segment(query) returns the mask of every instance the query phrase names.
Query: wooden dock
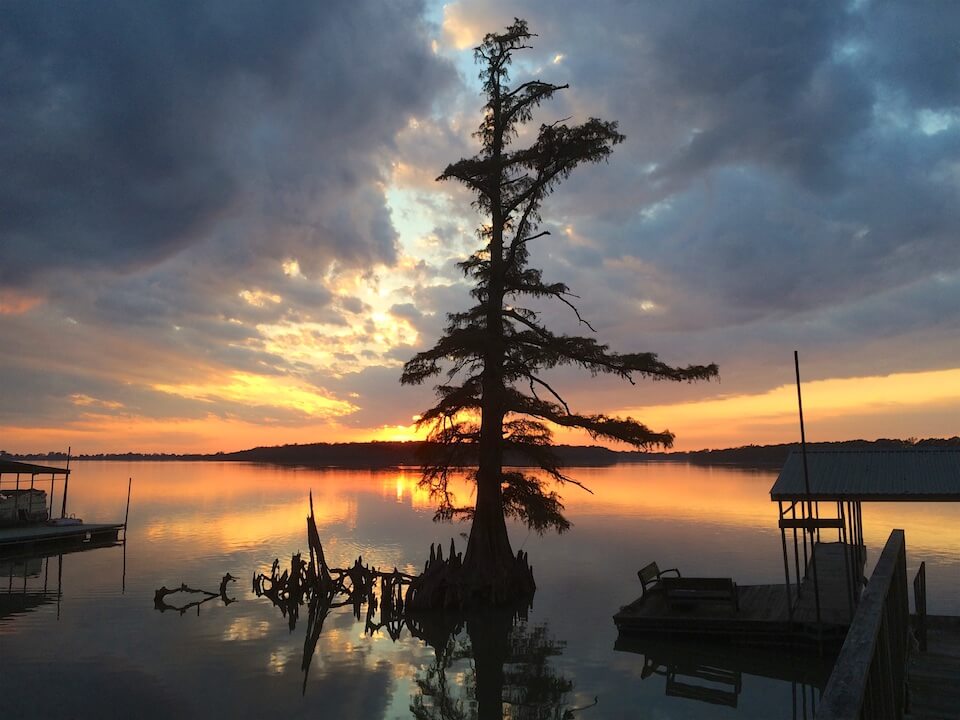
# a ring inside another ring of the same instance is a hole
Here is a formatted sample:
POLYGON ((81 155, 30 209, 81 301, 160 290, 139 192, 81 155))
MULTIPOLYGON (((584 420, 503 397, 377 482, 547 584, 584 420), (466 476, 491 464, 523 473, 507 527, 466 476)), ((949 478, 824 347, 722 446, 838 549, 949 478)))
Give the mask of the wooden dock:
POLYGON ((812 563, 796 597, 789 596, 785 584, 749 585, 737 586, 739 610, 726 603, 694 603, 684 606, 671 606, 662 593, 654 591, 624 607, 613 617, 621 634, 649 634, 683 637, 713 638, 744 645, 785 645, 808 646, 821 642, 827 646, 840 646, 853 616, 854 607, 847 579, 854 577, 850 567, 854 557, 850 547, 839 543, 819 543, 814 547, 820 603, 820 623, 817 619, 812 563))
POLYGON ((0 556, 4 557, 28 552, 32 553, 55 549, 60 550, 79 549, 92 544, 104 544, 118 541, 120 531, 124 529, 124 524, 82 524, 78 525, 35 525, 0 529, 0 556))

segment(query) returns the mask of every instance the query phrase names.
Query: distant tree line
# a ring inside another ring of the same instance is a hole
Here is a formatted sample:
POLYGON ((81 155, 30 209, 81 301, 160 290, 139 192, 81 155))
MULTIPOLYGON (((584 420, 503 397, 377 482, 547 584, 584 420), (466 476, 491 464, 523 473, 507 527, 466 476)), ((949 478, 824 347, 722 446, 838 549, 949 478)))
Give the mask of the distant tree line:
MULTIPOLYGON (((317 467, 376 468, 420 466, 424 442, 364 442, 360 443, 318 443, 260 447, 234 452, 220 452, 208 454, 144 453, 137 452, 86 454, 74 455, 71 459, 117 461, 236 461, 317 467)), ((676 452, 617 451, 598 446, 556 445, 553 449, 568 467, 602 467, 623 463, 664 462, 684 462, 706 465, 735 465, 753 467, 779 467, 784 463, 791 450, 799 448, 799 442, 768 445, 752 445, 723 449, 676 452)), ((830 442, 808 443, 808 450, 843 450, 930 448, 960 448, 960 436, 951 438, 854 440, 830 442)), ((0 449, 0 458, 12 460, 67 460, 67 454, 59 451, 29 454, 16 454, 0 449)), ((505 464, 517 467, 530 467, 529 462, 519 453, 512 457, 508 452, 505 464)), ((471 467, 468 457, 463 466, 471 467)))

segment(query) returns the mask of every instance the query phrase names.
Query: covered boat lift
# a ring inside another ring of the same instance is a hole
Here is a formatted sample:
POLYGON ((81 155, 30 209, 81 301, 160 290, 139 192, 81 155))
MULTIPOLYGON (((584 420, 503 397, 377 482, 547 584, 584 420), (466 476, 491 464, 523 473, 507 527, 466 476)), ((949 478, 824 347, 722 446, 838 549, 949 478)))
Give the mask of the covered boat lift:
MULTIPOLYGON (((126 520, 122 523, 94 524, 73 520, 57 523, 57 516, 61 520, 67 518, 67 503, 70 473, 68 456, 66 467, 48 466, 0 458, 0 496, 6 496, 4 507, 11 506, 10 523, 0 522, 0 556, 4 557, 43 550, 49 552, 55 549, 59 551, 119 542, 119 532, 126 529, 126 520), (59 516, 55 514, 55 483, 62 479, 63 485, 59 516), (50 494, 48 504, 45 497, 48 475, 50 494)), ((127 506, 129 511, 129 484, 127 506)))
POLYGON ((830 598, 845 597, 851 611, 858 604, 865 579, 863 574, 866 558, 863 536, 862 502, 960 502, 960 448, 909 448, 792 451, 770 492, 771 500, 778 503, 786 587, 791 615, 811 603, 818 624, 829 611, 830 598), (822 534, 837 531, 837 542, 826 542, 822 534), (845 592, 838 595, 836 585, 845 584, 845 592), (791 543, 793 559, 793 582, 790 567, 791 543))
POLYGON ((60 517, 66 517, 69 480, 70 471, 68 458, 66 467, 55 467, 5 459, 0 459, 0 495, 6 495, 12 499, 13 513, 11 524, 20 523, 20 509, 24 510, 30 515, 36 515, 35 503, 35 494, 45 493, 45 481, 49 475, 49 506, 42 520, 52 519, 54 515, 55 481, 59 478, 63 480, 63 488, 60 517))

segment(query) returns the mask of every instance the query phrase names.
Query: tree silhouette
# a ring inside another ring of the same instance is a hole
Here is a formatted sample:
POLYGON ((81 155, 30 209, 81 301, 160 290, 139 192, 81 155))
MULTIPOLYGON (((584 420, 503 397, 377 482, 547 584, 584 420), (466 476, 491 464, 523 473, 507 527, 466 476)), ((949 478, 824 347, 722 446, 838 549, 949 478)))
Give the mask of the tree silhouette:
POLYGON ((579 165, 606 159, 623 138, 615 123, 593 118, 573 127, 562 121, 541 125, 534 144, 516 150, 510 145, 541 103, 568 86, 533 80, 509 88, 508 72, 514 53, 528 48, 532 35, 525 20, 516 19, 503 33, 487 34, 475 51, 486 100, 482 121, 475 135, 482 145, 479 154, 450 164, 438 179, 460 181, 475 194, 474 206, 488 219, 478 230, 482 248, 458 265, 473 282, 472 296, 477 302, 467 311, 450 314, 445 332, 434 347, 413 357, 404 366, 401 383, 419 384, 446 371, 446 382, 436 387, 438 402, 422 414, 417 425, 429 428, 422 482, 438 502, 437 519, 473 519, 457 595, 465 603, 505 602, 532 589, 532 575, 516 568, 504 516, 517 518, 538 532, 569 529, 560 498, 548 482, 581 484, 566 475, 551 446, 551 425, 585 430, 592 438, 621 441, 641 449, 672 444, 672 433, 654 431, 634 419, 575 413, 543 373, 563 365, 579 366, 593 374, 612 374, 633 383, 637 377, 683 381, 703 380, 717 376, 716 364, 671 368, 652 353, 616 354, 594 339, 554 333, 542 324, 537 312, 521 304, 536 299, 554 299, 568 306, 581 324, 594 331, 573 303, 575 297, 564 283, 545 281, 540 270, 528 265, 531 244, 551 234, 539 228, 541 204, 557 185, 579 165), (459 504, 449 485, 452 472, 478 462, 470 477, 477 485, 474 505, 459 504), (544 472, 536 475, 504 469, 505 452, 520 453, 544 472))

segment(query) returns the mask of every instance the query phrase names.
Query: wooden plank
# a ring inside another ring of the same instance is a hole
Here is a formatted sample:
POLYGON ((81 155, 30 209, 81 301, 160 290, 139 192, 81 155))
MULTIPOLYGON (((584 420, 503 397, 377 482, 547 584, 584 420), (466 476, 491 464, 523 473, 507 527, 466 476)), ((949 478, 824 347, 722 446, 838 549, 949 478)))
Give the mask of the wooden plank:
POLYGON ((738 608, 738 597, 736 587, 731 578, 713 578, 663 577, 660 582, 668 602, 672 605, 677 605, 704 602, 720 602, 727 603, 734 608, 738 608))
MULTIPOLYGON (((849 625, 852 618, 852 611, 850 595, 850 586, 853 582, 849 568, 858 570, 857 577, 863 576, 863 562, 856 568, 856 554, 853 547, 842 543, 816 543, 814 552, 814 556, 807 568, 794 609, 794 618, 802 623, 816 624, 817 618, 815 589, 819 590, 820 617, 822 622, 829 624, 849 625), (816 565, 817 581, 815 586, 813 576, 814 561, 816 565)), ((859 586, 853 589, 859 593, 859 586)))

